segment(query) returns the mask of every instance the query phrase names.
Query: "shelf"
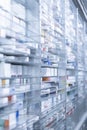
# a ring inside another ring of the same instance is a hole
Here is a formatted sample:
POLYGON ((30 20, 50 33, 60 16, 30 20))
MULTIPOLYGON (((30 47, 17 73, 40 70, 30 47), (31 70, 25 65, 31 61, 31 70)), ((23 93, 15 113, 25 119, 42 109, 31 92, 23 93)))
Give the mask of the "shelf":
POLYGON ((41 103, 43 101, 47 101, 49 99, 56 97, 56 94, 52 94, 50 95, 48 94, 41 97, 41 103))
POLYGON ((19 56, 20 58, 20 56, 33 58, 37 58, 37 59, 41 57, 37 56, 30 54, 30 55, 26 53, 14 51, 13 52, 7 51, 7 52, 3 50, 2 52, 0 49, 0 53, 8 56, 19 56))
POLYGON ((66 89, 67 92, 71 92, 76 90, 78 88, 76 87, 72 88, 69 89, 71 90, 66 89))
POLYGON ((26 78, 26 79, 39 78, 42 76, 36 76, 28 75, 24 75, 18 74, 20 75, 16 74, 18 75, 13 75, 10 77, 0 77, 1 80, 6 79, 4 80, 8 80, 9 78, 9 80, 22 79, 26 78))
POLYGON ((9 111, 9 109, 3 110, 1 111, 0 109, 0 117, 3 117, 7 115, 8 116, 10 114, 15 112, 19 110, 23 110, 21 109, 26 108, 26 106, 22 107, 24 108, 19 108, 13 109, 11 107, 9 111), (2 113, 1 114, 1 112, 2 112, 2 113))
MULTIPOLYGON (((41 81, 44 83, 51 83, 58 84, 58 81, 57 80, 51 81, 52 80, 48 81, 41 81)), ((49 76, 48 75, 48 77, 49 77, 49 76)))
POLYGON ((17 95, 22 93, 26 93, 30 92, 30 89, 25 90, 27 89, 19 91, 16 91, 15 95, 16 94, 17 95))
POLYGON ((2 63, 4 61, 6 63, 10 63, 14 65, 20 65, 33 66, 31 65, 35 66, 39 65, 39 63, 27 62, 22 61, 10 60, 1 60, 2 63))
POLYGON ((0 108, 1 108, 5 107, 10 106, 16 103, 17 102, 10 102, 12 103, 7 103, 3 104, 5 103, 1 104, 0 103, 0 108))
POLYGON ((58 66, 54 65, 56 66, 52 65, 49 65, 43 64, 40 66, 43 68, 58 68, 58 66))
POLYGON ((15 95, 16 89, 15 91, 15 87, 9 88, 2 88, 4 87, 0 88, 0 91, 3 91, 1 92, 0 93, 0 98, 1 98, 10 96, 15 95))
MULTIPOLYGON (((57 78, 57 76, 47 76, 43 75, 40 77, 50 77, 48 78, 53 77, 57 78)), ((50 80, 49 79, 49 81, 50 81, 50 80)))
POLYGON ((70 70, 75 71, 76 69, 77 68, 73 68, 67 67, 66 70, 70 70))
POLYGON ((65 93, 65 89, 63 88, 61 89, 60 89, 56 91, 57 90, 53 91, 45 92, 45 94, 41 94, 41 98, 45 99, 46 97, 50 98, 54 96, 55 94, 55 98, 57 93, 60 94, 61 94, 65 93))

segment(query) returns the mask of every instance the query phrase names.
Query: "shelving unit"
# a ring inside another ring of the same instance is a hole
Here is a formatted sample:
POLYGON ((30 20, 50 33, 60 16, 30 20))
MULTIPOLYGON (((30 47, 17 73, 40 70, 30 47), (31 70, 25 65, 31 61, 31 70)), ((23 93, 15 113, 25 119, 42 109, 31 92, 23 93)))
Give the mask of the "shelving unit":
POLYGON ((66 121, 66 128, 67 130, 71 130, 75 128, 75 124, 73 120, 72 115, 74 112, 75 111, 78 97, 78 90, 77 73, 77 67, 78 69, 77 62, 77 23, 76 25, 77 21, 77 10, 72 0, 67 0, 65 3, 65 33, 66 49, 66 54, 67 58, 66 56, 67 61, 66 68, 66 73, 67 77, 66 82, 66 118, 67 116, 66 121))
POLYGON ((76 54, 77 50, 77 42, 76 44, 77 40, 76 42, 77 37, 76 33, 77 29, 76 20, 76 7, 75 9, 74 5, 71 0, 67 0, 69 1, 66 1, 65 8, 65 29, 66 33, 65 31, 66 47, 67 63, 66 67, 67 77, 67 83, 66 88, 67 98, 66 102, 67 101, 66 111, 67 115, 72 113, 73 112, 75 108, 75 104, 77 99, 78 91, 77 93, 78 88, 77 79, 77 53, 76 54), (69 15, 71 17, 66 17, 69 15), (72 33, 72 38, 71 36, 72 33))
POLYGON ((85 109, 84 100, 86 95, 87 87, 87 56, 86 49, 87 48, 86 41, 87 43, 86 35, 86 25, 83 19, 80 14, 79 9, 74 5, 73 0, 17 0, 1 0, 0 3, 0 66, 0 130, 63 130, 74 130, 74 129, 85 109), (82 110, 80 115, 79 111, 82 110))
POLYGON ((84 94, 85 81, 84 77, 84 73, 85 69, 84 71, 85 66, 83 65, 85 65, 84 56, 85 56, 84 49, 84 23, 79 14, 78 16, 78 27, 77 25, 78 29, 78 44, 79 42, 78 47, 78 87, 79 87, 78 91, 78 95, 79 97, 83 97, 83 99, 85 95, 84 94))
POLYGON ((65 28, 66 34, 66 42, 67 66, 66 68, 67 72, 67 82, 66 91, 68 91, 67 96, 66 112, 67 116, 66 121, 66 129, 69 130, 75 129, 76 126, 84 113, 85 109, 85 102, 84 98, 86 98, 85 95, 85 78, 86 76, 85 71, 86 73, 85 66, 86 68, 85 59, 85 51, 84 53, 85 48, 84 44, 86 45, 84 41, 85 39, 86 34, 85 33, 86 31, 84 27, 84 23, 85 23, 79 12, 78 8, 75 7, 72 0, 67 0, 65 6, 66 4, 65 11, 65 24, 66 30, 65 28), (70 17, 67 17, 68 16, 70 17))
POLYGON ((42 113, 40 117, 41 127, 40 129, 42 130, 51 129, 55 130, 59 128, 60 130, 65 128, 65 122, 64 124, 65 116, 65 91, 66 77, 65 73, 66 69, 65 52, 65 47, 64 49, 65 44, 64 39, 64 17, 62 9, 64 7, 63 0, 61 1, 56 1, 51 0, 49 5, 49 1, 43 0, 44 1, 40 1, 40 14, 41 32, 41 58, 42 62, 41 69, 42 81, 41 85, 43 98, 41 104, 41 111, 42 113), (46 100, 43 99, 47 98, 46 99, 46 100), (60 123, 61 121, 61 125, 60 123))
POLYGON ((39 4, 37 1, 33 1, 29 0, 30 1, 14 0, 2 0, 0 3, 0 16, 2 20, 1 22, 0 20, 0 101, 0 130, 6 129, 11 130, 26 130, 30 129, 33 130, 35 123, 39 120, 40 104, 40 74, 40 69, 39 46, 40 42, 39 29, 39 4), (35 10, 35 12, 30 8, 32 4, 34 4, 35 10), (38 35, 38 38, 34 36, 38 35), (33 27, 34 24, 34 29, 33 27))

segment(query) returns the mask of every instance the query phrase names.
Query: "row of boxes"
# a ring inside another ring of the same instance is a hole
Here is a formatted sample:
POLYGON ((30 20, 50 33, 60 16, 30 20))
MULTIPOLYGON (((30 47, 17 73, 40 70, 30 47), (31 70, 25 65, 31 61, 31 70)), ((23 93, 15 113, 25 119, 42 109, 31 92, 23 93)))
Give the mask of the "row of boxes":
POLYGON ((2 98, 1 97, 0 103, 3 107, 4 104, 12 103, 16 102, 17 98, 16 99, 16 95, 12 95, 14 96, 9 96, 2 98))
MULTIPOLYGON (((7 77, 11 78, 11 75, 14 75, 16 73, 17 75, 17 70, 19 71, 19 75, 21 73, 22 75, 22 66, 19 66, 15 67, 11 66, 11 64, 10 63, 0 62, 0 77, 3 78, 7 77), (18 67, 20 69, 17 69, 18 67)), ((25 62, 29 62, 29 57, 21 57, 7 56, 0 56, 0 58, 4 59, 2 58, 4 58, 9 61, 10 60, 16 61, 20 61, 23 62, 21 61, 25 62)), ((22 51, 21 49, 20 51, 22 51)))
MULTIPOLYGON (((22 116, 20 115, 25 114, 25 112, 23 108, 23 101, 19 101, 21 102, 15 103, 12 107, 12 109, 15 110, 16 108, 16 111, 6 115, 2 117, 0 117, 0 129, 4 129, 5 128, 10 130, 16 127, 19 120, 19 116, 22 116), (17 111, 17 109, 18 109, 18 110, 17 111)), ((8 97, 8 100, 11 101, 11 99, 14 99, 15 102, 16 100, 15 101, 16 97, 12 96, 12 98, 10 97, 8 97)), ((9 110, 9 108, 4 108, 3 111, 7 110, 8 112, 9 110)), ((6 100, 6 99, 5 98, 5 100, 6 100)))
POLYGON ((16 91, 17 90, 13 87, 9 88, 0 88, 0 97, 9 96, 10 95, 14 95, 16 91))
POLYGON ((56 68, 55 69, 53 68, 42 68, 42 75, 49 76, 57 76, 58 74, 58 72, 56 68))

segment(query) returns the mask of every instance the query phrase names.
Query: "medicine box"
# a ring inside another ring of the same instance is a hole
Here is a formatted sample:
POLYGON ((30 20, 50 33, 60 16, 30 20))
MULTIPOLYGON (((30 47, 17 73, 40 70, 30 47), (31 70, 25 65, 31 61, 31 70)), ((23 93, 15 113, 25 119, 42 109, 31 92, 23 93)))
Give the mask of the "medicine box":
POLYGON ((0 77, 11 77, 11 64, 3 62, 1 62, 0 65, 0 77))
POLYGON ((7 116, 4 116, 1 121, 3 124, 0 125, 5 125, 2 127, 6 128, 10 128, 8 129, 10 130, 16 127, 16 112, 12 113, 7 116))

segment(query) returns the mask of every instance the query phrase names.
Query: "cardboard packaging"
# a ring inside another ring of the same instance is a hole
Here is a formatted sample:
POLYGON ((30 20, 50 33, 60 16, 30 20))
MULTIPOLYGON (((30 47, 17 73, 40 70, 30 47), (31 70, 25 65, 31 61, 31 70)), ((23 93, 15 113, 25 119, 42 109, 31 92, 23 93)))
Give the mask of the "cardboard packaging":
POLYGON ((11 77, 11 64, 3 62, 1 62, 0 65, 0 77, 11 77))

